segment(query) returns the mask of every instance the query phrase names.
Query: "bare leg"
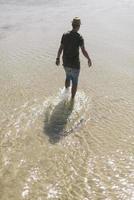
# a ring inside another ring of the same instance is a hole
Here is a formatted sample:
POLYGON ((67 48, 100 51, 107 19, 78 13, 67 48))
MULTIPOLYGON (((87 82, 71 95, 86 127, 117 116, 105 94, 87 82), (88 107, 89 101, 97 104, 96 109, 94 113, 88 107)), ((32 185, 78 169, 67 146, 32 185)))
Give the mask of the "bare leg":
POLYGON ((69 86, 70 88, 70 80, 66 79, 65 82, 65 84, 66 90, 69 86))
POLYGON ((73 100, 77 91, 77 85, 75 84, 76 85, 72 85, 71 94, 72 94, 71 99, 73 100))

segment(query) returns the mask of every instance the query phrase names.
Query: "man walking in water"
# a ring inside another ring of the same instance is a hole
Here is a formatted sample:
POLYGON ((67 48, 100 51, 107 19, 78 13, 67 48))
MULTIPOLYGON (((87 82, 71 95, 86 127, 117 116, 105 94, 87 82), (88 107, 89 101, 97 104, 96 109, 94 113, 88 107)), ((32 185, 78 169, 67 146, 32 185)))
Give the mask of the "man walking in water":
POLYGON ((66 74, 65 86, 66 90, 70 85, 70 81, 72 81, 71 95, 71 99, 73 100, 75 96, 77 90, 78 80, 80 69, 79 49, 79 47, 81 48, 83 55, 87 58, 89 67, 92 65, 91 60, 84 46, 84 40, 83 38, 78 32, 80 28, 81 22, 80 18, 76 17, 75 17, 72 22, 72 30, 68 32, 63 34, 61 41, 61 42, 57 55, 56 61, 56 65, 59 65, 60 63, 60 57, 63 50, 63 64, 66 74))

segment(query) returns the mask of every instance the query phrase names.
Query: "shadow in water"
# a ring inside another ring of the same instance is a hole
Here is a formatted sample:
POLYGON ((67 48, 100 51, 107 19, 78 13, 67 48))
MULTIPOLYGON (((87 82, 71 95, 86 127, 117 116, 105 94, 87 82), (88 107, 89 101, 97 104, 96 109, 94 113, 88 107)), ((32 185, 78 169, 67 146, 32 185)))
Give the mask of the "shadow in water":
POLYGON ((59 142, 59 141, 61 138, 66 136, 67 134, 65 130, 66 124, 67 126, 67 121, 73 110, 74 104, 75 103, 70 101, 67 102, 63 100, 64 101, 60 101, 53 109, 50 104, 45 113, 44 128, 44 133, 49 137, 49 141, 53 144, 59 142))

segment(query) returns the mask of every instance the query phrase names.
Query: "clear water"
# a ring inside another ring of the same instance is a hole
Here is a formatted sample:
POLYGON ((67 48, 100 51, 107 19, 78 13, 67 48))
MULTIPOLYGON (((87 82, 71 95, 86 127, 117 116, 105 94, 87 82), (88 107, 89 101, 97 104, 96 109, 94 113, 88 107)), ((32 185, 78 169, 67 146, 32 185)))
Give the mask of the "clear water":
POLYGON ((0 0, 0 126, 0 157, 0 200, 22 200, 20 199, 33 200, 76 200, 134 200, 134 77, 133 62, 134 42, 133 36, 134 34, 134 15, 133 11, 134 7, 134 2, 131 0, 103 0, 99 1, 95 0, 63 1, 59 0, 55 1, 37 1, 33 0, 17 1, 4 1, 0 0), (89 69, 86 61, 81 54, 81 69, 78 92, 74 102, 70 102, 70 91, 66 92, 64 88, 64 81, 65 75, 62 66, 55 66, 55 60, 62 33, 71 29, 71 21, 74 16, 80 16, 82 21, 80 32, 83 36, 85 40, 85 46, 91 57, 94 65, 89 69))

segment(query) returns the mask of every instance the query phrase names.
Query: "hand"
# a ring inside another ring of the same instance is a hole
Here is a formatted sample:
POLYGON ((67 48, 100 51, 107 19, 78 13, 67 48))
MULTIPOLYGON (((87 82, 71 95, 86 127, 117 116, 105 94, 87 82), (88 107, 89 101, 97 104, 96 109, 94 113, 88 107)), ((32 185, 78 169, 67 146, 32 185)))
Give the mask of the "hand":
POLYGON ((92 63, 90 59, 88 59, 88 66, 91 67, 92 65, 92 63))
POLYGON ((56 65, 59 66, 60 64, 60 59, 58 58, 56 58, 56 65))

